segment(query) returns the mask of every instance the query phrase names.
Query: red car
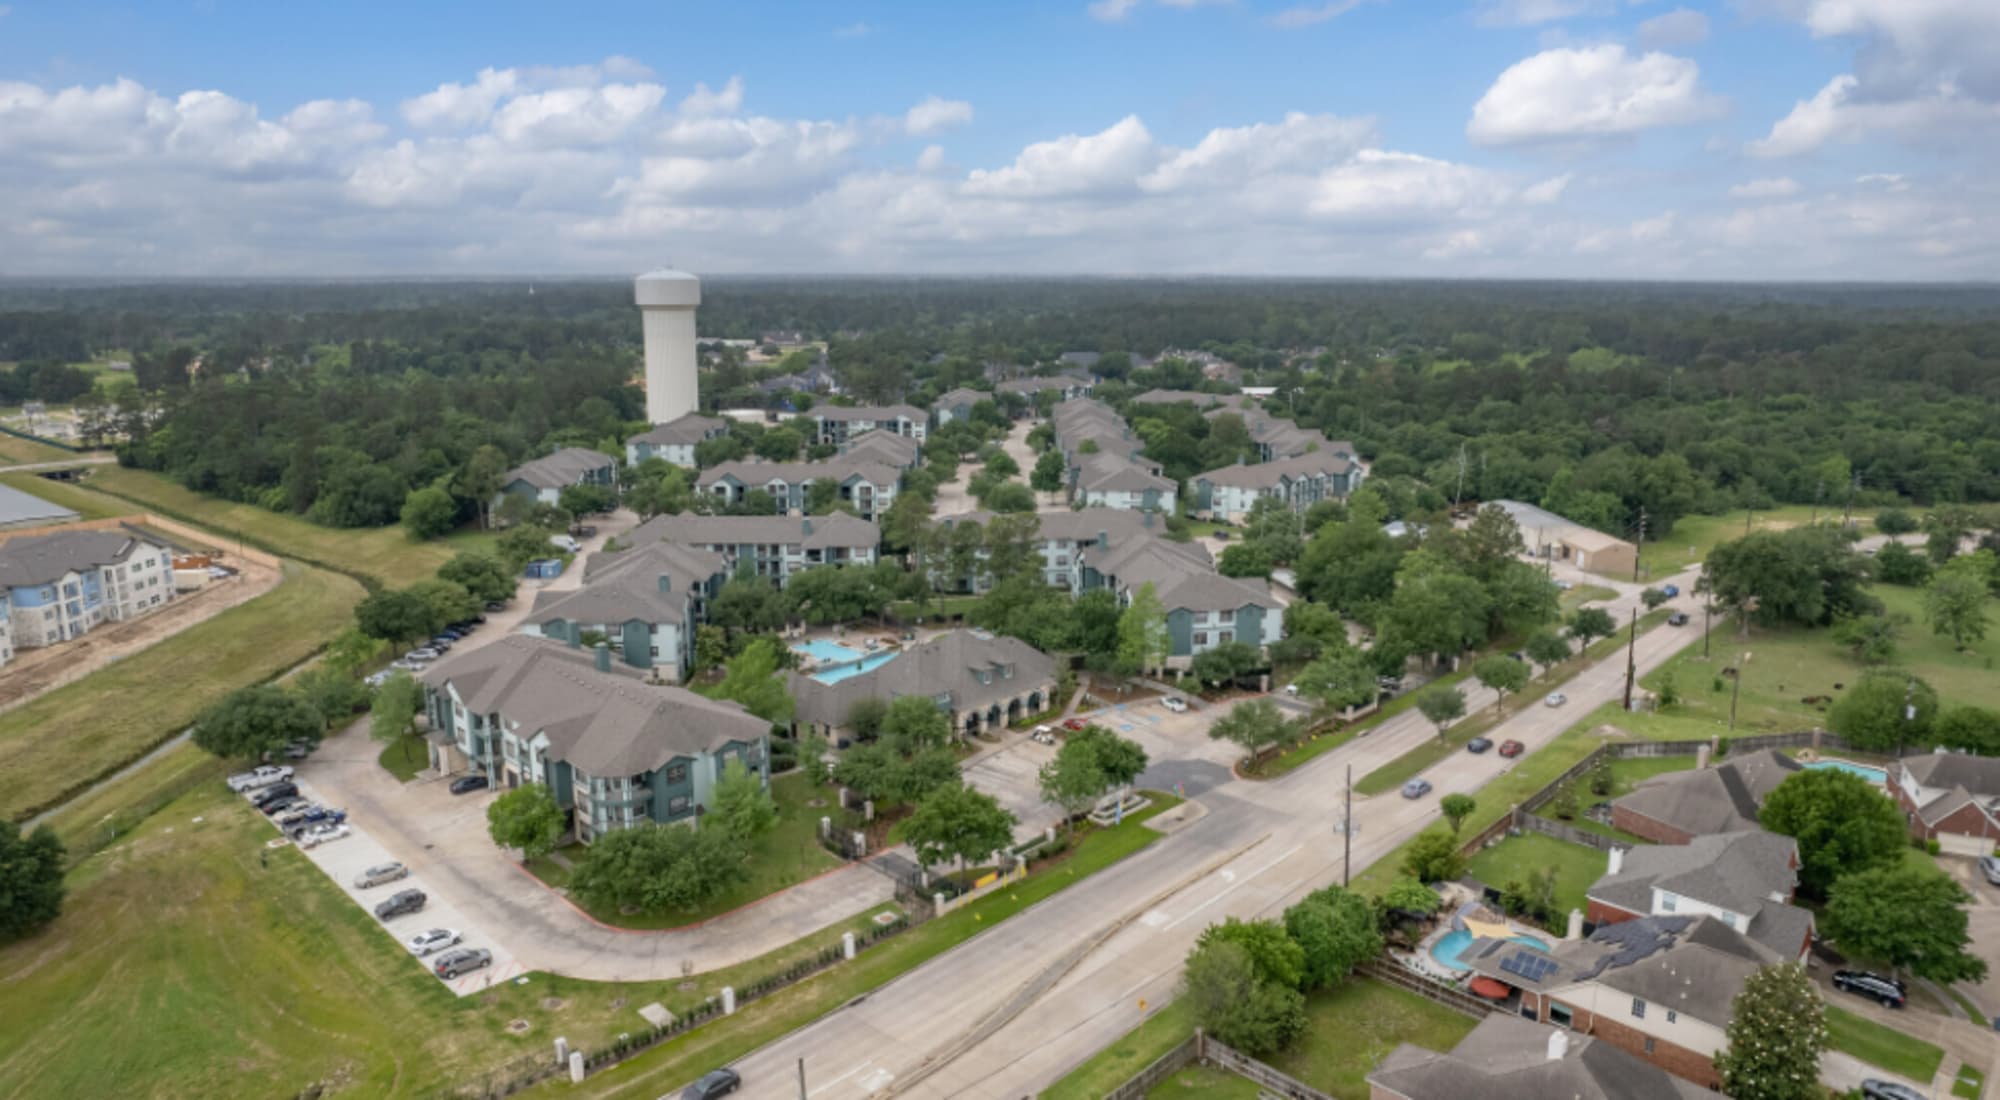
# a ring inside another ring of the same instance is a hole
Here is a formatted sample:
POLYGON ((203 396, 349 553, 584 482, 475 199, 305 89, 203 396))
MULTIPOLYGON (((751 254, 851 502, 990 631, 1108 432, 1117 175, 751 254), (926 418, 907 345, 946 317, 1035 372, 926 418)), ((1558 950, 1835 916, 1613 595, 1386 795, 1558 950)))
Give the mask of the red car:
POLYGON ((1500 756, 1509 758, 1517 756, 1524 752, 1524 746, 1519 740, 1509 740, 1503 741, 1498 750, 1500 756))
POLYGON ((1071 718, 1062 723, 1064 728, 1071 731, 1080 731, 1086 728, 1089 724, 1084 718, 1071 718))

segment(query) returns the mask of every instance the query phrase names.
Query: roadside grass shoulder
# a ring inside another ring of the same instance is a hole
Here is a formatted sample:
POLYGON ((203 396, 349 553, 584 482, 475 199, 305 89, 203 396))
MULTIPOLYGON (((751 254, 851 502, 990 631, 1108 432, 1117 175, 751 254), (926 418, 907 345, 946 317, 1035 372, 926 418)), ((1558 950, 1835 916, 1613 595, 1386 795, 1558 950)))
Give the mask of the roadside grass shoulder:
POLYGON ((1178 997, 1161 1007, 1131 1031, 1078 1066, 1041 1093, 1042 1100, 1098 1100, 1192 1036, 1194 1028, 1193 1007, 1187 999, 1178 997))
POLYGON ((1414 708, 1419 695, 1425 690, 1461 684, 1470 677, 1470 661, 1465 661, 1461 669, 1439 676, 1420 688, 1396 697, 1384 704, 1374 713, 1348 726, 1329 730, 1291 746, 1262 764, 1254 775, 1263 778, 1275 778, 1298 768, 1397 715, 1414 708))
POLYGON ((1604 585, 1582 584, 1564 592, 1559 599, 1559 605, 1565 613, 1572 612, 1587 603, 1595 603, 1616 599, 1617 591, 1604 585))
POLYGON ((31 439, 0 432, 0 464, 30 464, 71 460, 78 457, 77 453, 31 439))
POLYGON ((1979 1068, 1969 1063, 1965 1063, 1960 1066, 1955 1075, 1952 1087, 1952 1095, 1967 1100, 1978 1100, 1983 1090, 1984 1074, 1979 1068))
POLYGON ((1862 1061, 1916 1081, 1929 1082, 1936 1076, 1944 1052, 1937 1046, 1847 1011, 1837 1006, 1828 1005, 1826 1012, 1830 1048, 1844 1052, 1862 1061))
POLYGON ((229 691, 268 679, 311 656, 346 623, 364 591, 350 578, 288 562, 283 581, 271 591, 0 715, 0 816, 18 820, 49 807, 135 759, 187 728, 203 709, 229 691))

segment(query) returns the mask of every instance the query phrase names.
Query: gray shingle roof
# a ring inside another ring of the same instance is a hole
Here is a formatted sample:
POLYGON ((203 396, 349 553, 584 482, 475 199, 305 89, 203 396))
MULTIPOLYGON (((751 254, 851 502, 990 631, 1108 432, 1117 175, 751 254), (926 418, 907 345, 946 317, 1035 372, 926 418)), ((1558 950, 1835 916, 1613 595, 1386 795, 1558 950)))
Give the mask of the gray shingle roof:
POLYGON ((669 422, 654 426, 648 431, 632 437, 627 443, 651 444, 657 446, 695 444, 726 430, 726 421, 690 413, 669 422))
POLYGON ((2000 796, 2000 758, 1949 752, 1936 752, 1917 756, 1906 757, 1901 762, 1918 782, 1927 787, 1963 787, 1977 798, 2000 796))
POLYGON ((934 408, 941 409, 973 405, 982 400, 992 400, 993 394, 962 387, 958 387, 941 394, 933 404, 934 408))
POLYGON ((858 461, 871 462, 900 469, 906 469, 916 464, 920 454, 920 446, 914 438, 874 428, 849 439, 841 446, 840 455, 858 461))
POLYGON ((519 634, 504 636, 478 648, 454 652, 422 674, 421 681, 438 690, 449 684, 475 713, 499 715, 518 726, 523 739, 541 731, 549 736, 552 759, 567 762, 593 777, 625 777, 655 770, 675 758, 718 749, 732 742, 755 743, 767 735, 770 725, 732 702, 711 700, 680 688, 645 683, 635 672, 614 664, 612 672, 597 671, 592 653, 554 641, 519 634))
POLYGON ((734 461, 721 463, 701 472, 696 481, 697 487, 706 488, 726 479, 732 479, 752 489, 777 480, 792 486, 826 477, 842 482, 858 477, 876 486, 893 486, 901 479, 898 471, 888 466, 851 454, 841 454, 820 462, 772 462, 757 460, 734 461))
POLYGON ((1239 464, 1198 474, 1195 479, 1215 485, 1257 489, 1274 487, 1285 479, 1298 480, 1312 477, 1344 474, 1353 468, 1352 462, 1329 451, 1318 451, 1265 463, 1239 464))
POLYGON ((584 448, 569 447, 522 464, 507 473, 503 478, 502 484, 510 484, 517 480, 524 481, 538 489, 556 489, 576 484, 592 471, 607 467, 616 468, 617 460, 600 452, 584 448))
POLYGON ((1749 917, 1748 935, 1780 954, 1797 956, 1812 925, 1811 913, 1781 900, 1791 896, 1798 878, 1792 865, 1798 848, 1792 838, 1757 830, 1698 836, 1686 845, 1646 845, 1629 850, 1620 873, 1603 875, 1588 891, 1588 897, 1634 913, 1650 914, 1655 888, 1749 917))
POLYGON ((1763 750, 1708 768, 1662 775, 1644 782, 1612 804, 1695 835, 1741 831, 1757 828, 1757 811, 1764 797, 1785 778, 1801 768, 1797 762, 1775 750, 1763 750))
POLYGON ((817 405, 803 415, 812 418, 839 421, 865 420, 878 421, 901 418, 916 422, 924 422, 927 418, 924 411, 908 405, 846 407, 829 405, 817 405))
POLYGON ((869 671, 828 685, 795 670, 787 673, 788 684, 798 704, 798 720, 841 726, 854 702, 862 698, 890 699, 904 695, 930 697, 949 692, 953 707, 965 712, 1025 694, 1054 680, 1054 660, 1018 639, 971 630, 954 630, 900 652, 894 658, 869 671), (978 672, 1010 664, 1014 670, 1011 679, 993 675, 990 684, 979 681, 978 672))
POLYGON ((876 524, 842 512, 818 517, 701 515, 689 513, 656 517, 637 527, 627 539, 636 546, 659 539, 694 546, 798 543, 807 549, 843 548, 872 549, 882 540, 876 524))
POLYGON ((44 535, 15 537, 0 544, 0 587, 24 587, 48 584, 71 572, 83 572, 122 562, 145 543, 129 533, 105 530, 71 530, 44 535))
POLYGON ((1548 992, 1590 981, 1719 1027, 1728 1023, 1732 1000, 1749 976, 1761 967, 1797 959, 1796 953, 1780 954, 1710 917, 1652 916, 1600 926, 1583 941, 1562 941, 1545 953, 1512 941, 1483 937, 1472 942, 1460 956, 1476 972, 1517 988, 1548 992), (1556 967, 1537 982, 1501 965, 1504 960, 1523 955, 1553 961, 1556 967))
POLYGON ((1558 1059, 1548 1057, 1552 1028, 1501 1011, 1487 1016, 1447 1054, 1405 1044, 1396 1047, 1367 1078, 1372 1085, 1404 1100, 1698 1100, 1713 1094, 1589 1035, 1565 1032, 1566 1049, 1558 1059))
POLYGON ((1051 389, 1060 391, 1079 385, 1079 380, 1064 376, 1036 376, 1000 382, 995 388, 998 392, 1028 395, 1051 389))

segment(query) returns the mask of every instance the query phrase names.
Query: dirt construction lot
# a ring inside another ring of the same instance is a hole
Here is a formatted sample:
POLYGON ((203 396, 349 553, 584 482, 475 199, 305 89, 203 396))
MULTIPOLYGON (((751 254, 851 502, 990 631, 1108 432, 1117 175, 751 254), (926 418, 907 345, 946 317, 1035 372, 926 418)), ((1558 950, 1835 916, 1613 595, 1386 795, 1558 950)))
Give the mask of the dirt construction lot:
POLYGON ((105 666, 139 652, 228 609, 247 602, 271 590, 283 578, 280 568, 242 557, 233 557, 229 564, 241 571, 228 579, 211 581, 204 589, 179 595, 159 610, 138 619, 102 624, 81 638, 55 646, 19 650, 0 675, 0 712, 19 706, 52 689, 77 681, 105 666))

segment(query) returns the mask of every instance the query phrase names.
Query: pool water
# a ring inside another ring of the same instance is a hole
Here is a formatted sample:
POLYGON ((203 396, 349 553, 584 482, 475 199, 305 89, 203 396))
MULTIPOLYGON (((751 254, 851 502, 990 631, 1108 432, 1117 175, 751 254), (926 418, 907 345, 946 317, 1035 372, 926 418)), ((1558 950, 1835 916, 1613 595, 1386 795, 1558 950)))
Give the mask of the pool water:
POLYGON ((1867 766, 1844 760, 1832 759, 1826 759, 1806 764, 1805 768, 1814 769, 1832 768, 1857 775, 1871 783, 1878 785, 1886 785, 1886 772, 1883 768, 1867 766))
MULTIPOLYGON (((1470 931, 1459 929, 1450 932, 1431 945, 1430 954, 1439 963, 1455 971, 1468 971, 1472 968, 1460 960, 1461 953, 1475 940, 1470 931)), ((1517 934, 1507 938, 1529 947, 1545 951, 1550 947, 1547 942, 1531 935, 1517 934)))
POLYGON ((864 655, 861 651, 834 641, 823 639, 813 639, 793 646, 794 650, 821 662, 843 662, 860 660, 864 655))
POLYGON ((809 674, 820 683, 831 684, 872 671, 891 660, 898 654, 892 653, 879 653, 848 664, 822 667, 809 674))

